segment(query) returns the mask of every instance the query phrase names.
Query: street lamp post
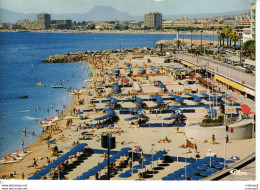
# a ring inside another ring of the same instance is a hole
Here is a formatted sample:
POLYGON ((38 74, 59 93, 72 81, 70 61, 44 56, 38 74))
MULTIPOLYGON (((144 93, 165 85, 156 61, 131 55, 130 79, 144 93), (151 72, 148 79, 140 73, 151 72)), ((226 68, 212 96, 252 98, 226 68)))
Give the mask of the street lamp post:
POLYGON ((218 48, 220 44, 219 43, 220 39, 219 38, 219 33, 221 32, 217 31, 218 37, 217 41, 218 39, 218 48))
POLYGON ((192 50, 192 30, 190 30, 191 34, 191 52, 192 50))
POLYGON ((207 150, 209 151, 210 157, 210 168, 211 166, 211 149, 207 150))
POLYGON ((242 58, 242 54, 241 56, 242 52, 241 53, 242 49, 242 46, 241 48, 242 42, 242 35, 240 33, 239 37, 240 35, 240 67, 242 64, 242 60, 241 62, 242 58))
POLYGON ((156 144, 152 144, 152 163, 153 177, 153 181, 154 179, 154 169, 153 156, 153 148, 155 145, 156 144))
POLYGON ((201 53, 202 51, 202 35, 203 31, 201 29, 200 33, 201 31, 201 53))

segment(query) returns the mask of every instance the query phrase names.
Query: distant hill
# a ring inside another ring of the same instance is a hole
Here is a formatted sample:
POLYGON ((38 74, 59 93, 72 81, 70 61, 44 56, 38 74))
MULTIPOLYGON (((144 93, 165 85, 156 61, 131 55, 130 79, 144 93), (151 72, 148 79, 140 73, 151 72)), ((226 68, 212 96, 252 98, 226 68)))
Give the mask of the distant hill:
POLYGON ((29 19, 30 20, 36 20, 36 15, 38 14, 26 14, 18 13, 8 10, 0 8, 0 21, 3 22, 7 22, 14 23, 18 21, 19 20, 29 19))
MULTIPOLYGON (((96 6, 89 11, 90 12, 80 14, 74 13, 76 14, 54 14, 50 13, 51 15, 51 19, 55 20, 56 19, 70 19, 74 21, 109 21, 116 20, 121 21, 140 20, 144 20, 144 16, 132 16, 127 13, 119 11, 110 6, 96 6)), ((13 23, 18 21, 21 20, 27 19, 32 20, 36 20, 37 16, 37 13, 26 14, 14 12, 12 11, 0 8, 0 21, 3 22, 8 22, 13 23)), ((248 10, 243 10, 239 11, 236 11, 224 13, 218 13, 198 14, 194 14, 172 15, 163 15, 163 19, 166 20, 170 20, 181 19, 184 15, 191 19, 197 18, 198 19, 215 16, 229 15, 234 14, 240 14, 248 12, 248 10)))

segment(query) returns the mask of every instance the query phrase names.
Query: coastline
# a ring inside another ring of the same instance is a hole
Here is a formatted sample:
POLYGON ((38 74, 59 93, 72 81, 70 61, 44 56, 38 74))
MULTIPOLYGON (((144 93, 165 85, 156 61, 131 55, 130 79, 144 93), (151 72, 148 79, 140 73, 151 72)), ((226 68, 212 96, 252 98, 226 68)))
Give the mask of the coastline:
MULTIPOLYGON (((20 171, 15 170, 17 164, 19 164, 23 166, 29 164, 28 160, 33 160, 31 159, 36 158, 38 161, 44 159, 46 156, 46 152, 50 152, 49 148, 46 149, 46 145, 44 146, 42 139, 44 136, 43 132, 37 139, 36 141, 24 148, 27 151, 33 151, 29 154, 23 159, 17 163, 5 164, 0 167, 0 175, 17 173, 15 179, 22 179, 22 175, 20 171)), ((64 111, 63 115, 59 115, 59 120, 56 122, 60 122, 65 119, 64 116, 69 115, 70 115, 70 111, 76 106, 77 100, 77 95, 73 95, 71 100, 70 102, 64 111)), ((91 74, 89 79, 90 79, 95 76, 95 72, 92 67, 91 63, 88 63, 91 70, 91 74)), ((86 90, 90 88, 93 82, 93 81, 88 84, 84 90, 86 90)), ((30 169, 25 169, 24 167, 20 168, 19 166, 19 170, 25 171, 30 169)), ((83 92, 80 94, 85 95, 86 92, 83 92)), ((80 61, 76 63, 84 63, 80 61)), ((26 174, 25 177, 26 179, 26 174)))
MULTIPOLYGON (((126 30, 121 31, 119 30, 107 30, 99 31, 95 30, 91 31, 91 30, 86 31, 76 30, 30 30, 0 30, 0 32, 22 32, 41 33, 94 33, 96 34, 100 33, 115 34, 169 34, 175 34, 175 35, 179 32, 175 31, 149 31, 149 32, 141 30, 142 31, 136 30, 132 31, 126 30)), ((204 31, 203 35, 217 35, 217 32, 215 31, 204 31)), ((179 34, 184 34, 186 35, 190 34, 190 31, 180 31, 179 34)), ((201 34, 200 30, 198 31, 194 30, 192 34, 199 35, 201 34)))

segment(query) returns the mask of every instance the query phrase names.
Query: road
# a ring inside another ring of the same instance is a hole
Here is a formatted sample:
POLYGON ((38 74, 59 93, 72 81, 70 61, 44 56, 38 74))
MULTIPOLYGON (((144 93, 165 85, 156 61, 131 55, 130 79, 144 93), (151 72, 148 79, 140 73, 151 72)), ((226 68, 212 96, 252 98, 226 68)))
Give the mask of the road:
POLYGON ((243 85, 255 90, 255 86, 256 82, 255 75, 254 73, 248 74, 250 73, 245 73, 243 69, 227 64, 217 62, 207 58, 200 56, 196 57, 188 54, 187 54, 180 53, 176 54, 176 58, 177 58, 188 61, 189 62, 204 68, 206 67, 206 63, 209 63, 207 69, 210 71, 223 76, 237 82, 241 84, 244 83, 243 85))

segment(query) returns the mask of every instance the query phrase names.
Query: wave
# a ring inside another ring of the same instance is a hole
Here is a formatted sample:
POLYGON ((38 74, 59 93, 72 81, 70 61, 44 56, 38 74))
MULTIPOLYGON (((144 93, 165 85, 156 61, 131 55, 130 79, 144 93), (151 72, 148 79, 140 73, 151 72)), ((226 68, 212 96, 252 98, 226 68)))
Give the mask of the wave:
POLYGON ((22 119, 27 120, 41 120, 41 118, 35 118, 28 116, 26 116, 22 119))
POLYGON ((32 110, 24 110, 22 111, 18 111, 21 112, 30 112, 32 110))

